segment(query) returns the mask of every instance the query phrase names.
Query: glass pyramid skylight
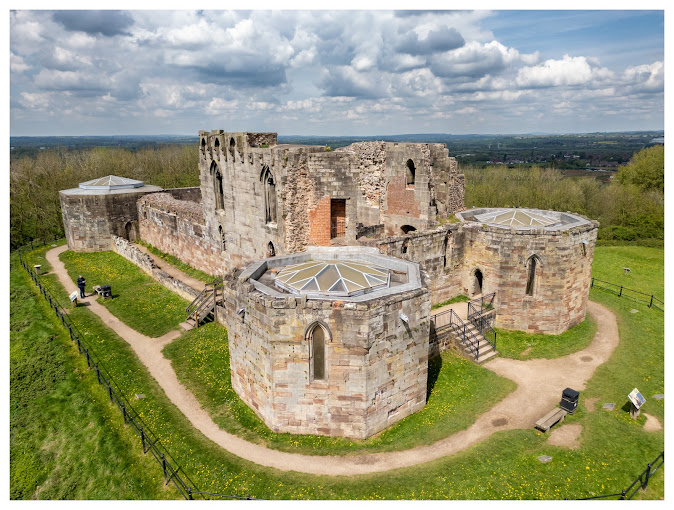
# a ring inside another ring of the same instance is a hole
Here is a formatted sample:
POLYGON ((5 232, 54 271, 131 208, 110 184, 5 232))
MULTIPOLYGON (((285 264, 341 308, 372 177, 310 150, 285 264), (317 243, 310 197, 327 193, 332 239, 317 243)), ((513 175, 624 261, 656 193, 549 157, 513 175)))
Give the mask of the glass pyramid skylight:
POLYGON ((475 216, 475 219, 481 222, 486 223, 509 227, 544 227, 553 225, 559 223, 560 220, 546 216, 536 212, 526 209, 501 209, 499 210, 493 210, 486 213, 475 216))
POLYGON ((125 189, 143 187, 145 182, 137 180, 111 175, 107 176, 80 183, 79 187, 83 189, 102 190, 125 189))
POLYGON ((346 296, 389 285, 389 273, 386 268, 366 263, 347 261, 327 261, 314 260, 288 266, 279 271, 275 279, 275 284, 279 287, 293 293, 324 293, 330 295, 341 295, 346 296))

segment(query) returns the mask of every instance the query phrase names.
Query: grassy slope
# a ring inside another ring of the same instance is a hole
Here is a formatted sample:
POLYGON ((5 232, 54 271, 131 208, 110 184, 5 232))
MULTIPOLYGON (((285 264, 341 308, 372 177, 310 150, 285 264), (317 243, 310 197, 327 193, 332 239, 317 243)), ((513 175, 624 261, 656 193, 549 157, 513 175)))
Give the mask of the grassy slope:
MULTIPOLYGON (((581 497, 618 491, 627 486, 664 447, 664 432, 646 433, 641 429, 645 418, 633 423, 624 411, 589 413, 582 404, 579 411, 564 422, 583 424, 582 449, 573 450, 547 445, 545 436, 532 429, 503 432, 454 456, 422 465, 375 475, 352 477, 317 477, 262 468, 237 458, 217 448, 195 431, 168 401, 162 391, 132 355, 115 362, 129 347, 105 327, 98 346, 107 351, 115 378, 127 374, 137 380, 148 396, 146 414, 154 418, 160 438, 166 433, 172 440, 171 451, 200 488, 267 498, 438 499, 451 498, 474 499, 519 499, 581 497), (553 456, 553 462, 541 465, 535 458, 544 454, 553 456)), ((653 391, 662 392, 664 375, 663 346, 663 313, 594 289, 591 297, 613 309, 618 316, 622 342, 613 358, 596 372, 581 395, 581 401, 592 396, 619 404, 626 400, 626 395, 636 383, 648 400, 643 410, 664 419, 663 403, 650 398, 653 391), (636 365, 632 352, 647 352, 636 365), (650 333, 650 340, 644 344, 644 330, 650 333), (639 308, 639 314, 630 314, 631 308, 639 308)), ((641 497, 656 499, 664 496, 664 476, 659 472, 641 497)), ((121 417, 103 425, 92 423, 92 431, 105 436, 121 417)), ((155 476, 155 467, 147 468, 146 477, 155 476)), ((601 249, 597 249, 596 264, 602 264, 601 249)), ((662 275, 662 264, 651 269, 662 275)), ((114 491, 104 497, 119 497, 114 491)), ((19 286, 33 285, 19 282, 19 286)))
POLYGON ((108 404, 107 394, 97 385, 95 377, 87 370, 85 361, 77 355, 69 338, 24 270, 12 255, 12 270, 10 274, 10 499, 97 499, 112 498, 159 499, 176 497, 175 491, 163 488, 159 470, 149 477, 147 470, 150 463, 143 457, 134 435, 121 426, 114 410, 108 404))
POLYGON ((145 247, 154 255, 166 261, 180 270, 184 273, 205 283, 209 283, 214 281, 216 277, 194 268, 175 257, 160 250, 148 243, 139 240, 138 243, 145 247))
POLYGON ((75 281, 80 273, 87 279, 87 293, 91 293, 94 285, 101 284, 111 284, 113 299, 99 298, 99 302, 108 308, 110 312, 134 329, 149 337, 158 337, 178 328, 180 323, 185 319, 184 309, 189 303, 153 280, 136 266, 119 255, 112 252, 78 253, 67 251, 60 255, 71 278, 75 281))
POLYGON ((583 322, 559 335, 531 334, 514 330, 497 329, 497 350, 501 356, 513 359, 524 360, 538 358, 552 359, 567 355, 585 348, 590 344, 596 332, 597 326, 596 321, 588 314, 583 322), (525 350, 528 354, 522 354, 525 350))
POLYGON ((432 443, 468 427, 480 415, 516 388, 515 384, 472 362, 451 352, 444 353, 442 357, 431 360, 429 373, 434 386, 423 409, 367 440, 356 440, 334 437, 285 434, 274 434, 240 399, 231 387, 229 357, 226 330, 218 324, 211 324, 191 331, 164 348, 164 355, 170 359, 179 378, 195 395, 221 428, 254 442, 264 444, 272 448, 299 453, 327 455, 399 450, 432 443))

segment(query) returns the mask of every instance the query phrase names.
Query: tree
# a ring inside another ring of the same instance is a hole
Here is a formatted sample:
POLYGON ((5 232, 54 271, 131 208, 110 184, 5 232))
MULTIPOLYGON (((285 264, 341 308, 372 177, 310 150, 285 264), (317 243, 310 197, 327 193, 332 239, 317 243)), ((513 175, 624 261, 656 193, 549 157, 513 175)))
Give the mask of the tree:
POLYGON ((664 145, 657 145, 644 149, 633 155, 628 164, 620 168, 616 176, 616 180, 622 184, 631 184, 635 185, 644 191, 653 190, 657 190, 664 192, 664 145))

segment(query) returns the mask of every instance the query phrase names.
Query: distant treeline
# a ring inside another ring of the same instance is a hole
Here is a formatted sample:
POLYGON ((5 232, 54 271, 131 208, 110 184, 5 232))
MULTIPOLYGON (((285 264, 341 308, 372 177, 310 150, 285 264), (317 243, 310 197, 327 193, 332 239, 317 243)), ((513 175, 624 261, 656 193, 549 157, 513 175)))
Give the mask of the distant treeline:
POLYGON ((166 145, 156 149, 147 148, 134 151, 120 148, 100 148, 73 150, 53 148, 44 150, 34 155, 10 158, 10 239, 11 249, 24 245, 32 239, 48 237, 64 233, 58 191, 77 187, 79 183, 111 174, 136 179, 165 188, 199 186, 198 157, 198 144, 188 145, 166 145))
MULTIPOLYGON (((612 182, 606 185, 591 177, 575 178, 564 177, 560 171, 535 167, 526 169, 509 169, 503 166, 484 168, 464 167, 460 169, 466 176, 466 207, 526 207, 576 212, 600 222, 599 238, 604 242, 643 242, 664 239, 664 146, 655 146, 636 153, 627 165, 621 167, 612 182)), ((133 151, 120 148, 98 148, 78 150, 47 149, 33 155, 10 158, 10 241, 12 250, 36 238, 43 238, 64 233, 58 191, 77 187, 80 182, 112 174, 136 179, 165 188, 199 186, 198 145, 166 145, 158 148, 146 148, 133 151)))
POLYGON ((500 166, 486 168, 460 167, 466 178, 466 207, 522 207, 575 212, 600 222, 598 237, 604 243, 629 241, 652 245, 654 240, 664 240, 664 147, 660 145, 645 149, 633 155, 629 163, 621 167, 608 185, 592 177, 571 178, 565 177, 557 170, 534 167, 526 169, 510 169, 500 166))

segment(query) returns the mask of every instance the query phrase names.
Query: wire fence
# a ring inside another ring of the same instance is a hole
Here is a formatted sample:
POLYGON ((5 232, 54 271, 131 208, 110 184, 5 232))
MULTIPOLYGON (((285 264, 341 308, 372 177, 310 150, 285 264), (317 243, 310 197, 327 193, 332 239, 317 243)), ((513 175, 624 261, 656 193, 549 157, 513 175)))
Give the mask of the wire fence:
POLYGON ((664 451, 662 451, 632 483, 630 486, 618 493, 583 498, 579 498, 579 500, 589 500, 611 498, 617 497, 618 500, 631 500, 638 491, 646 488, 651 478, 664 463, 664 451))
POLYGON ((654 308, 664 311, 664 302, 653 295, 630 289, 621 285, 608 282, 592 277, 591 282, 591 287, 608 291, 615 294, 619 297, 626 297, 643 303, 647 303, 649 307, 654 308))
MULTIPOLYGON (((134 408, 92 347, 87 342, 77 326, 68 315, 63 312, 64 308, 49 292, 41 281, 39 276, 24 259, 21 247, 18 251, 19 261, 35 284, 68 333, 71 339, 76 345, 79 353, 85 357, 89 369, 95 371, 98 384, 104 387, 108 394, 111 403, 117 407, 122 415, 125 425, 130 425, 140 440, 144 455, 149 451, 163 470, 165 485, 172 483, 185 499, 192 500, 196 494, 205 500, 207 496, 222 498, 253 500, 257 498, 198 491, 195 484, 180 466, 178 462, 144 422, 139 414, 134 408)), ((34 241, 30 246, 33 250, 41 245, 34 241)), ((48 242, 43 238, 42 247, 48 242)))

